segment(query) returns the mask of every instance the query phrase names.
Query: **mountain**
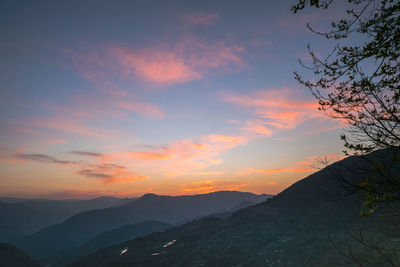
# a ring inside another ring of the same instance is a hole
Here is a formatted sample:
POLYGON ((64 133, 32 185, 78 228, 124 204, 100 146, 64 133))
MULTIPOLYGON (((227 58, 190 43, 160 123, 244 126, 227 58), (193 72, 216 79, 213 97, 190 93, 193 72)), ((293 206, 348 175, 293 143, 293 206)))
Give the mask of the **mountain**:
POLYGON ((244 201, 260 202, 266 199, 268 195, 257 195, 245 192, 227 191, 221 191, 207 194, 184 196, 163 196, 152 194, 146 194, 140 198, 132 202, 115 207, 88 211, 83 212, 73 216, 60 224, 48 227, 34 234, 21 239, 14 242, 14 244, 26 251, 36 259, 45 264, 54 262, 59 257, 67 253, 72 249, 81 246, 97 235, 105 231, 126 225, 148 220, 153 220, 160 221, 172 224, 177 224, 185 220, 196 218, 218 212, 228 211, 235 206, 244 201))
POLYGON ((123 226, 109 231, 104 232, 96 236, 88 242, 82 246, 74 249, 65 255, 52 266, 64 266, 68 263, 72 262, 80 258, 95 252, 106 247, 123 242, 134 239, 138 237, 143 236, 149 234, 153 232, 162 231, 173 226, 171 224, 155 221, 145 221, 139 223, 128 225, 123 226))
POLYGON ((0 225, 0 241, 8 241, 13 239, 36 231, 41 228, 50 224, 55 221, 56 216, 52 213, 37 209, 18 203, 6 203, 0 202, 0 212, 1 216, 0 225))
POLYGON ((25 253, 19 249, 7 243, 0 243, 0 260, 1 266, 8 267, 39 267, 40 265, 33 259, 25 253))
MULTIPOLYGON (((259 204, 242 209, 227 217, 210 216, 161 232, 151 234, 141 238, 115 245, 83 258, 68 266, 72 267, 133 266, 355 266, 355 260, 371 259, 370 266, 391 266, 379 250, 363 245, 355 238, 362 227, 367 227, 362 240, 367 244, 377 239, 387 250, 388 255, 392 255, 394 260, 399 261, 398 254, 400 247, 398 240, 384 235, 380 228, 389 226, 384 220, 385 216, 378 214, 371 217, 359 217, 363 195, 358 193, 348 195, 348 189, 345 185, 349 183, 357 183, 366 177, 373 177, 379 174, 373 172, 373 167, 358 157, 349 157, 317 172, 297 182, 276 196, 259 204), (345 258, 342 254, 351 255, 345 258)), ((371 154, 370 158, 385 160, 387 150, 371 154)))
POLYGON ((95 199, 83 200, 74 199, 62 200, 34 199, 25 199, 1 198, 0 207, 0 213, 2 218, 0 221, 0 241, 9 241, 35 232, 42 228, 46 227, 53 224, 60 223, 73 215, 83 211, 94 209, 113 207, 132 201, 136 199, 123 198, 125 199, 110 197, 100 197, 95 199))

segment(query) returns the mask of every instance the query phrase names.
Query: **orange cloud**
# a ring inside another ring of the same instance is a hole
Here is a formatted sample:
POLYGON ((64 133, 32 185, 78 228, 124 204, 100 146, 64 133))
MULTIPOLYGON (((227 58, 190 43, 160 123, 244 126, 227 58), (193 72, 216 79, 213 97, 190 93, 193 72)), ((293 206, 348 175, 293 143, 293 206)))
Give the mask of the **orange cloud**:
POLYGON ((270 136, 277 130, 292 129, 310 119, 324 116, 318 109, 319 104, 313 100, 302 99, 295 91, 289 89, 277 90, 271 89, 269 90, 265 90, 255 91, 250 94, 242 95, 226 92, 221 94, 221 100, 227 102, 250 109, 257 117, 257 119, 251 119, 246 122, 246 126, 241 129, 243 129, 250 132, 270 136))
POLYGON ((323 164, 326 163, 331 164, 335 162, 344 158, 344 156, 336 154, 328 154, 324 156, 315 156, 309 157, 305 160, 296 162, 290 166, 285 168, 260 169, 249 168, 245 169, 249 172, 268 174, 275 174, 283 172, 295 172, 299 173, 316 171, 314 170, 325 167, 323 164))
POLYGON ((316 156, 308 157, 306 160, 298 162, 299 165, 305 165, 309 166, 315 170, 318 169, 324 168, 326 164, 331 164, 337 161, 344 159, 345 157, 346 156, 342 155, 331 153, 332 154, 327 154, 323 156, 316 156))
POLYGON ((308 168, 283 168, 265 169, 251 169, 253 168, 246 169, 251 172, 256 172, 266 174, 274 174, 288 171, 289 172, 307 172, 314 171, 315 169, 310 167, 308 168))
POLYGON ((229 136, 213 134, 204 137, 187 139, 181 140, 170 144, 166 146, 144 146, 155 151, 144 151, 130 152, 129 154, 133 159, 154 161, 161 160, 171 160, 169 159, 182 160, 194 158, 198 160, 206 160, 214 164, 221 161, 213 159, 215 156, 240 144, 244 144, 248 141, 245 137, 239 136, 229 136))
POLYGON ((142 164, 147 162, 152 164, 152 168, 166 173, 164 174, 200 170, 212 165, 218 164, 223 161, 217 157, 222 153, 236 146, 246 144, 247 140, 245 137, 239 136, 229 136, 213 134, 211 135, 195 138, 184 139, 164 146, 137 146, 137 148, 144 148, 145 150, 134 151, 125 153, 131 158, 135 159, 136 164, 142 164))
POLYGON ((170 177, 182 176, 191 177, 196 177, 201 176, 199 177, 206 176, 219 176, 227 174, 227 172, 219 171, 172 171, 166 173, 165 176, 170 177))
POLYGON ((186 25, 187 24, 196 25, 209 26, 213 24, 214 24, 220 20, 220 16, 218 14, 212 13, 187 13, 182 16, 182 17, 186 25))
POLYGON ((221 159, 209 159, 208 162, 212 164, 218 164, 224 161, 221 159))
POLYGON ((272 131, 264 126, 262 123, 258 123, 257 121, 254 121, 250 120, 246 122, 246 127, 242 128, 243 129, 250 132, 263 135, 270 136, 272 135, 272 131))
POLYGON ((191 193, 203 194, 218 191, 225 190, 230 191, 235 190, 235 191, 240 189, 240 188, 248 186, 247 184, 236 182, 218 182, 210 180, 204 180, 200 181, 196 181, 191 183, 181 185, 181 192, 182 194, 191 193))
POLYGON ((131 157, 138 160, 150 161, 154 161, 170 159, 171 157, 171 155, 167 151, 164 153, 152 152, 144 151, 140 151, 138 152, 131 152, 129 153, 130 157, 131 157))

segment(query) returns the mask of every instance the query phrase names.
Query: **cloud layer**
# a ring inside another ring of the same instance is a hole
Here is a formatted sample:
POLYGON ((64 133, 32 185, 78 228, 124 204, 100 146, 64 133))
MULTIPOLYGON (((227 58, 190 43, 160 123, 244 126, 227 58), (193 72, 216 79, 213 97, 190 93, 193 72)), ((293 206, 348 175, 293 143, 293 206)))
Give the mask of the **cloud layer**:
POLYGON ((229 46, 221 41, 210 44, 197 40, 192 37, 184 37, 173 46, 163 43, 161 43, 149 48, 137 49, 119 46, 110 46, 107 51, 108 57, 114 60, 115 67, 120 70, 125 77, 131 79, 138 78, 156 84, 170 84, 182 83, 203 78, 203 76, 213 69, 228 71, 240 70, 244 65, 241 55, 243 48, 238 46, 229 46))
POLYGON ((231 103, 247 109, 255 115, 256 118, 248 119, 242 129, 252 133, 269 136, 277 131, 282 130, 294 129, 295 128, 306 121, 314 118, 323 117, 322 113, 318 111, 318 103, 314 100, 309 100, 301 98, 296 90, 290 89, 274 90, 276 89, 271 89, 265 90, 254 91, 249 94, 241 94, 229 92, 220 93, 220 97, 222 101, 231 103))

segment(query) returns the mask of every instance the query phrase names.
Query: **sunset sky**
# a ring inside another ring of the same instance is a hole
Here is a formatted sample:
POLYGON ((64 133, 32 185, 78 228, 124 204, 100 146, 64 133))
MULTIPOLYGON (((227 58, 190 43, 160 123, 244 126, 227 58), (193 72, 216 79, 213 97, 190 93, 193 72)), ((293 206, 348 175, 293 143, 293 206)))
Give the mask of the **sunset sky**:
POLYGON ((326 155, 334 159, 341 158, 343 147, 339 137, 344 125, 327 117, 317 109, 318 104, 309 91, 294 80, 293 71, 299 71, 311 77, 298 63, 298 59, 311 64, 306 47, 309 42, 319 55, 324 55, 334 46, 306 30, 306 22, 325 30, 341 8, 333 6, 329 11, 310 9, 298 14, 291 14, 291 1, 161 1, 2 1, 0 7, 0 197, 90 198, 103 195, 133 197, 149 192, 168 195, 195 194, 223 190, 233 190, 275 194, 313 172, 316 159, 326 155))

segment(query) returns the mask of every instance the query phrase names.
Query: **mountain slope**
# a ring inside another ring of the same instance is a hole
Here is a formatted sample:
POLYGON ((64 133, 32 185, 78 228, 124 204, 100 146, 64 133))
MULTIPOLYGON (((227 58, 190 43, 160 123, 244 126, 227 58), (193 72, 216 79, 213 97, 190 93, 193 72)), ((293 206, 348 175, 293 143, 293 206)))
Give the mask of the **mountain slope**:
POLYGON ((138 237, 146 235, 153 232, 165 230, 173 225, 165 223, 156 221, 145 221, 139 223, 128 225, 123 226, 109 231, 104 232, 96 236, 88 242, 82 246, 75 249, 65 255, 53 265, 56 266, 63 266, 80 258, 95 252, 103 248, 119 243, 134 239, 138 237))
MULTIPOLYGON (((364 161, 357 157, 350 157, 336 163, 297 182, 275 197, 264 202, 238 211, 228 218, 208 217, 163 232, 154 234, 110 247, 84 258, 69 266, 75 267, 86 266, 225 266, 354 266, 354 262, 350 262, 335 249, 332 242, 343 244, 343 234, 364 223, 369 224, 374 230, 384 223, 377 216, 372 219, 359 217, 361 194, 352 194, 346 198, 347 191, 342 182, 343 180, 357 182, 369 175, 375 175, 364 161)), ((381 152, 371 155, 376 158, 385 157, 381 152)), ((394 252, 398 253, 395 247, 391 244, 394 252)), ((385 242, 391 241, 382 239, 385 242)), ((344 243, 348 245, 350 241, 344 243)))
POLYGON ((231 209, 231 208, 244 201, 261 202, 268 196, 263 195, 261 196, 243 192, 225 191, 200 195, 169 197, 171 196, 160 196, 152 194, 147 194, 132 202, 112 208, 92 210, 80 213, 70 218, 61 224, 52 226, 42 230, 32 235, 14 242, 17 246, 23 249, 42 263, 45 264, 53 262, 60 256, 66 253, 71 249, 82 245, 98 234, 121 226, 147 220, 153 220, 176 224, 185 220, 231 209))
POLYGON ((40 265, 34 260, 25 253, 12 245, 7 243, 0 243, 0 262, 1 266, 8 267, 39 267, 40 265))

